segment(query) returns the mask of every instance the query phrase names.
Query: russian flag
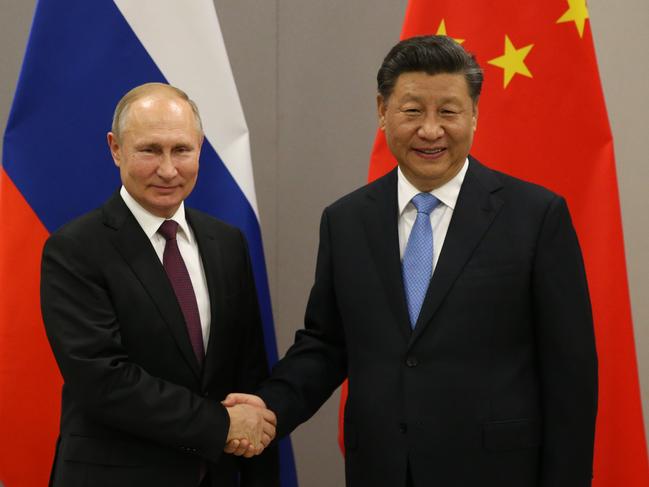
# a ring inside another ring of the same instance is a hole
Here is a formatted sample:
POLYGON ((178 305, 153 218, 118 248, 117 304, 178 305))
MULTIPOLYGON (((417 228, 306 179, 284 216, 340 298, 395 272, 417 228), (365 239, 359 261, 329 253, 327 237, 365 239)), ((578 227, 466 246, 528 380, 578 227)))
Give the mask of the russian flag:
MULTIPOLYGON (((212 0, 177 1, 163 0, 40 0, 37 5, 27 49, 5 134, 0 177, 0 441, 0 484, 28 486, 46 485, 58 429, 61 379, 46 340, 40 316, 38 288, 41 249, 48 235, 64 223, 100 205, 120 186, 119 175, 113 164, 105 140, 116 102, 131 88, 147 81, 167 82, 182 88, 200 107, 206 138, 201 155, 199 179, 187 205, 211 214, 242 229, 249 244, 264 325, 266 346, 271 365, 278 360, 251 161, 248 131, 212 0)), ((280 442, 282 487, 297 487, 293 456, 289 440, 280 442)))

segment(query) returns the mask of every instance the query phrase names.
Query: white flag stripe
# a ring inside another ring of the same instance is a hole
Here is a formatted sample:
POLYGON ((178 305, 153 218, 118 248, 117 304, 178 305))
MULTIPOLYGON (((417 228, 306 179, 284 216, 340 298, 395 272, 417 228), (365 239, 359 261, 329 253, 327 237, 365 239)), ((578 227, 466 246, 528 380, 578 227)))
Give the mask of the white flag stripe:
POLYGON ((246 197, 258 218, 258 213, 251 159, 248 130, 230 65, 216 12, 212 0, 114 0, 121 13, 167 80, 185 91, 199 106, 206 136, 246 197))

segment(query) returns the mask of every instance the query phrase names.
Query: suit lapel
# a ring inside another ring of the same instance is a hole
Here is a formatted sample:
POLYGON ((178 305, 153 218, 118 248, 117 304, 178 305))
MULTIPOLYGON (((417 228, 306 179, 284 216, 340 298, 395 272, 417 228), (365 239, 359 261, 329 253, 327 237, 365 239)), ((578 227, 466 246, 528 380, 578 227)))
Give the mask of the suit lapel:
POLYGON ((502 206, 502 200, 494 193, 502 186, 498 180, 492 172, 470 157, 470 163, 457 202, 436 268, 433 274, 419 317, 417 324, 410 340, 410 347, 414 343, 427 327, 452 286, 502 206))
POLYGON ((367 239, 376 267, 379 271, 390 308, 403 336, 407 341, 411 334, 402 278, 398 234, 397 170, 395 169, 379 180, 374 183, 368 191, 366 204, 363 210, 363 219, 367 235, 367 239))
POLYGON ((222 260, 223 254, 215 234, 210 231, 207 225, 201 224, 199 215, 190 209, 186 209, 187 218, 197 240, 206 278, 210 302, 210 330, 203 369, 202 384, 208 384, 212 378, 212 375, 217 368, 214 363, 219 357, 228 356, 218 351, 228 342, 225 332, 223 315, 226 305, 224 297, 226 293, 222 260))
POLYGON ((149 240, 117 192, 105 205, 103 209, 104 217, 104 224, 115 230, 112 240, 118 251, 136 275, 158 309, 178 345, 182 355, 195 374, 200 378, 200 370, 189 339, 183 315, 163 267, 149 240))

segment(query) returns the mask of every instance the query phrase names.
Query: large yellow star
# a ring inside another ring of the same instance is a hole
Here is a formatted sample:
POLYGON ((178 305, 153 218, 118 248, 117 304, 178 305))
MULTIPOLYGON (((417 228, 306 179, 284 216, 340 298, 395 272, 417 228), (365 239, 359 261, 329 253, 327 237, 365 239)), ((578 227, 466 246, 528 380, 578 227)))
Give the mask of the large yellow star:
POLYGON ((532 48, 533 44, 528 45, 517 50, 507 35, 505 35, 505 50, 504 55, 488 61, 488 63, 504 69, 504 88, 506 88, 515 74, 520 74, 531 78, 532 76, 524 61, 532 48))
MULTIPOLYGON (((442 19, 438 28, 436 35, 441 35, 448 36, 445 21, 445 19, 442 19)), ((458 43, 458 44, 462 44, 465 40, 466 39, 458 39, 454 38, 452 39, 458 43)))
POLYGON ((585 22, 589 17, 586 0, 567 0, 569 7, 567 11, 558 19, 556 23, 562 23, 574 21, 580 37, 583 37, 585 22))

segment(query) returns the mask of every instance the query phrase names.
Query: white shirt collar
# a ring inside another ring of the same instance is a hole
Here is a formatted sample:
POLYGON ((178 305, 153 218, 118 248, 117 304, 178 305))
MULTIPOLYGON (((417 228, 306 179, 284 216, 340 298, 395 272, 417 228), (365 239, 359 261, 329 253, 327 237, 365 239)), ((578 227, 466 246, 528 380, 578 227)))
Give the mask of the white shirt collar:
MULTIPOLYGON (((464 178, 468 168, 468 159, 467 157, 461 170, 449 181, 440 187, 429 192, 438 199, 443 204, 454 210, 464 178)), ((398 171, 398 199, 399 215, 402 215, 407 206, 411 201, 413 197, 421 192, 406 178, 399 166, 398 171)))
MULTIPOLYGON (((136 219, 148 238, 151 239, 157 232, 160 226, 166 219, 158 216, 151 213, 139 204, 128 192, 123 185, 120 190, 120 195, 129 209, 136 219)), ((170 219, 177 222, 180 230, 179 235, 190 243, 192 243, 192 234, 186 219, 184 207, 184 202, 181 202, 180 206, 170 219)))

